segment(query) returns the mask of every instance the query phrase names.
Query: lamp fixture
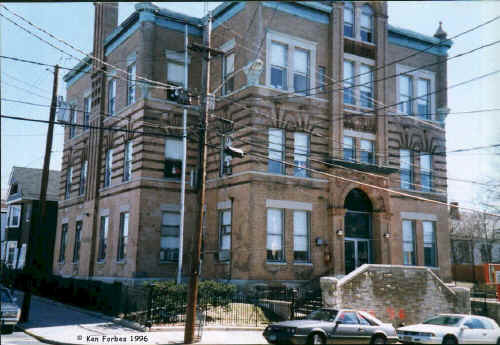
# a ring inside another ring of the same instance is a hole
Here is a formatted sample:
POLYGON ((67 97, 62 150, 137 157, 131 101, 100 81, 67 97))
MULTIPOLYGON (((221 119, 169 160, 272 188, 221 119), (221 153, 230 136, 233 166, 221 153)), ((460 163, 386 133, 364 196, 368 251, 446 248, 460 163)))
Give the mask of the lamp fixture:
POLYGON ((338 229, 336 232, 337 236, 343 236, 344 235, 344 231, 342 229, 338 229))
POLYGON ((383 235, 385 239, 389 239, 392 238, 392 234, 389 232, 385 232, 387 233, 383 233, 385 234, 383 235))

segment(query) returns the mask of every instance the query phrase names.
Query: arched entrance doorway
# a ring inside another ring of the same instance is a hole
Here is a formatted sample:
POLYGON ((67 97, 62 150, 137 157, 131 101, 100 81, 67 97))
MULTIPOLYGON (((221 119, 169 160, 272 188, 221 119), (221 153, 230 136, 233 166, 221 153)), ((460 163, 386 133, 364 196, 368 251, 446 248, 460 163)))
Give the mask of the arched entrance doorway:
POLYGON ((346 211, 344 222, 345 236, 344 240, 345 250, 345 274, 347 274, 363 264, 372 263, 372 255, 373 251, 372 246, 372 204, 367 195, 361 189, 352 189, 346 197, 344 204, 346 211))

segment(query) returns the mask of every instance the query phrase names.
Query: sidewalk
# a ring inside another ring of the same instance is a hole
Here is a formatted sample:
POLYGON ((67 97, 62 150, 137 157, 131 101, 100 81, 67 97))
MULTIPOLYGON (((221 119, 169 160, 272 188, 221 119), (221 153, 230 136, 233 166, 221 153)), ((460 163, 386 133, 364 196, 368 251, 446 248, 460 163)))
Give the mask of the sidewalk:
MULTIPOLYGON (((118 345, 133 344, 183 344, 184 330, 178 328, 174 330, 146 332, 138 330, 113 322, 112 318, 96 313, 66 305, 43 298, 33 296, 31 301, 30 318, 29 322, 17 325, 27 334, 34 337, 43 342, 60 345, 65 344, 114 344, 118 345)), ((226 328, 216 329, 204 328, 201 344, 267 344, 262 335, 262 330, 230 330, 226 328)), ((22 304, 22 292, 16 292, 18 304, 22 304)))

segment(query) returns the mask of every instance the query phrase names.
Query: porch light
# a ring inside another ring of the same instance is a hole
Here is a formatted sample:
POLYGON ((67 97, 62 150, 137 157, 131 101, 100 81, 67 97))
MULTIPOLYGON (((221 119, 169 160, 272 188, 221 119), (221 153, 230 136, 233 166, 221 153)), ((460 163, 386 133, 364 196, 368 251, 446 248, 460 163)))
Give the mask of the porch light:
POLYGON ((343 236, 344 235, 344 231, 342 229, 338 229, 336 232, 337 236, 343 236))
POLYGON ((387 233, 383 233, 385 234, 383 235, 385 239, 389 239, 392 238, 392 234, 389 232, 385 232, 387 233))

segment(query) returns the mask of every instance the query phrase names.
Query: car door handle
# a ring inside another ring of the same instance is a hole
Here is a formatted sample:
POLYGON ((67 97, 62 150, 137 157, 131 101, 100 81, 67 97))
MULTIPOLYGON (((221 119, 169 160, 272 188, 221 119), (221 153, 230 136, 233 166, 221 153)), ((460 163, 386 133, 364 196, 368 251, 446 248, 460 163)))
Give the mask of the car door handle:
POLYGON ((358 328, 359 333, 360 332, 364 332, 365 330, 362 328, 358 328))

